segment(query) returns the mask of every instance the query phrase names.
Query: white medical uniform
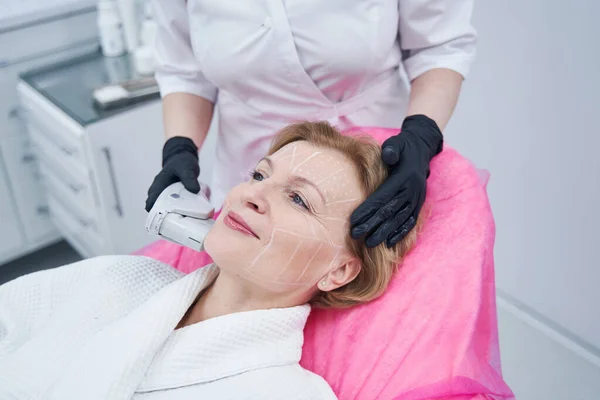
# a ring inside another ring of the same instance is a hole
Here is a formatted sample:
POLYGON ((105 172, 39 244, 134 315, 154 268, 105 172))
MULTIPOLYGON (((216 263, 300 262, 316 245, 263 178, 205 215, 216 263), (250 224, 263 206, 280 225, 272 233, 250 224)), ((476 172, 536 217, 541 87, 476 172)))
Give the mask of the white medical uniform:
POLYGON ((436 68, 448 68, 466 76, 475 53, 476 34, 470 22, 474 0, 247 0, 234 2, 218 0, 155 0, 155 13, 159 28, 156 44, 157 78, 163 96, 175 92, 192 93, 214 102, 219 115, 217 154, 211 186, 213 204, 219 207, 230 188, 244 180, 257 161, 266 154, 273 136, 281 127, 298 120, 326 120, 343 129, 352 126, 400 127, 407 108, 410 81, 427 71, 436 68))
POLYGON ((195 400, 199 399, 274 400, 331 400, 337 398, 324 379, 299 366, 303 341, 303 330, 311 308, 307 305, 288 308, 244 312, 217 317, 176 330, 177 325, 199 293, 218 276, 218 267, 208 266, 186 275, 165 264, 145 257, 127 256, 108 256, 93 258, 52 270, 35 273, 0 286, 0 399, 57 400, 195 400))

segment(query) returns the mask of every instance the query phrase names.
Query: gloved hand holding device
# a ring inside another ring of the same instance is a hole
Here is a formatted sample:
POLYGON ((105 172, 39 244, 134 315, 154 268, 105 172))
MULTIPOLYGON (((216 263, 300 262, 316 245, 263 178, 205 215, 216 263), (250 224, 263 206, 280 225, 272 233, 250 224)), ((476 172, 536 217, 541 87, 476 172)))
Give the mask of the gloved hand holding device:
POLYGON ((167 140, 163 148, 163 152, 162 169, 155 178, 148 191, 148 195, 145 208, 148 213, 152 208, 158 197, 167 187, 174 183, 181 181, 185 188, 196 195, 200 190, 200 186, 198 179, 200 172, 198 153, 198 149, 192 140, 186 137, 175 136, 167 140))

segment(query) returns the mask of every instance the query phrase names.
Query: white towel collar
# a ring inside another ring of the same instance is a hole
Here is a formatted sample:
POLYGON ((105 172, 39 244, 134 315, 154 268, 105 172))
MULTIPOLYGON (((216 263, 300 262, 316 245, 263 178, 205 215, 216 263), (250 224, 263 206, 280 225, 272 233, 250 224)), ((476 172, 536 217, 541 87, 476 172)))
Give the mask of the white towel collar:
MULTIPOLYGON (((310 311, 310 305, 301 305, 296 307, 235 313, 214 318, 173 331, 154 359, 143 380, 137 389, 137 393, 168 389, 217 380, 256 369, 298 363, 301 357, 303 341, 303 330, 310 311)), ((215 266, 209 266, 193 273, 205 274, 204 284, 198 289, 198 293, 213 282, 215 266)))

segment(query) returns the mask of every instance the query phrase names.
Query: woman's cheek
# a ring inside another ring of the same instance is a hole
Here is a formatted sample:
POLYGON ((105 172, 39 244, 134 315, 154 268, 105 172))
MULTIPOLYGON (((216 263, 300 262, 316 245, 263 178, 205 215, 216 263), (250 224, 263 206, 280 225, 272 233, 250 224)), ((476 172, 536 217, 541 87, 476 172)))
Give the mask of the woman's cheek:
POLYGON ((270 265, 270 280, 278 283, 290 285, 312 285, 326 272, 335 257, 335 249, 328 243, 318 239, 307 236, 302 237, 294 235, 290 235, 286 232, 276 231, 273 236, 272 252, 264 252, 266 262, 267 258, 271 258, 270 262, 260 263, 266 266, 270 265))

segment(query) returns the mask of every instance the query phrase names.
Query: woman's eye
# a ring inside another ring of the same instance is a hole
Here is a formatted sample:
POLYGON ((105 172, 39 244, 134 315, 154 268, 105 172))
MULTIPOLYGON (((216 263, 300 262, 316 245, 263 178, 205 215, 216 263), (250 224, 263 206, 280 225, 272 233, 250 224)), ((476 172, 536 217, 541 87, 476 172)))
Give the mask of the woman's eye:
POLYGON ((250 174, 253 180, 260 181, 264 180, 264 176, 259 172, 255 171, 251 171, 251 174, 250 174))
POLYGON ((291 197, 293 202, 303 207, 308 210, 309 208, 301 197, 296 193, 292 193, 291 197))

